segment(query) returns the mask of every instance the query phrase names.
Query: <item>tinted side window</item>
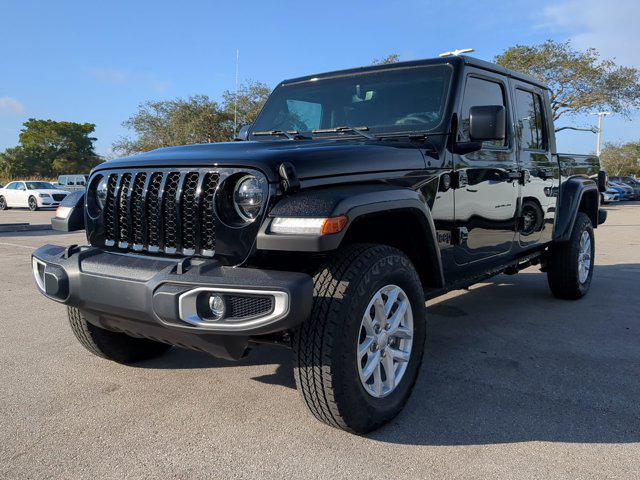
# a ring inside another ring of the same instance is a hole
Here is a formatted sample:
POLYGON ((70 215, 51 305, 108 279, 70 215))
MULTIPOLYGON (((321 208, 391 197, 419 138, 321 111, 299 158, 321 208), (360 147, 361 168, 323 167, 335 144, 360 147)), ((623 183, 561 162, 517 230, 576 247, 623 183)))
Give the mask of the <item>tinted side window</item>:
MULTIPOLYGON (((460 126, 459 141, 469 141, 469 119, 470 117, 469 112, 471 107, 476 106, 499 105, 506 106, 503 87, 498 83, 474 77, 469 77, 466 84, 462 108, 462 112, 460 126)), ((503 140, 484 142, 482 147, 503 147, 506 143, 507 139, 503 140)))
POLYGON ((16 183, 14 182, 12 182, 7 185, 6 185, 5 189, 11 189, 11 190, 15 189, 16 183))
POLYGON ((546 139, 542 111, 542 104, 540 96, 531 92, 518 89, 516 91, 516 128, 521 141, 521 148, 532 150, 541 150, 546 149, 546 139))

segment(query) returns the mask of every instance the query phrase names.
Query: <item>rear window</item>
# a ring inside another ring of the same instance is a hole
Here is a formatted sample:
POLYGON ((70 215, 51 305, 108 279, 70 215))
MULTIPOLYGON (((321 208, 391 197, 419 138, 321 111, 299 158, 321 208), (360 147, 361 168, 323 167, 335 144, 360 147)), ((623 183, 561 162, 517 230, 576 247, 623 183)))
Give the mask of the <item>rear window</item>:
POLYGON ((517 131, 521 144, 521 148, 529 150, 546 150, 546 138, 543 119, 541 97, 533 92, 517 89, 516 92, 516 125, 517 131))

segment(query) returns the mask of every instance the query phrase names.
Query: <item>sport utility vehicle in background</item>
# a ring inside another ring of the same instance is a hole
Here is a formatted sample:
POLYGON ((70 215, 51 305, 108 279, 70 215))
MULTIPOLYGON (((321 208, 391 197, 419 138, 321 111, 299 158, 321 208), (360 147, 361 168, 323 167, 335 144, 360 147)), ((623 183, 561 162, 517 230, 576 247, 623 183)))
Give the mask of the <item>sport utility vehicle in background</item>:
POLYGON ((176 344, 228 359, 241 359, 252 346, 269 343, 293 348, 296 385, 311 414, 327 424, 354 432, 368 432, 394 417, 406 402, 421 367, 427 330, 425 300, 497 275, 537 265, 546 273, 552 293, 559 298, 577 300, 588 292, 594 272, 594 229, 606 219, 599 207, 599 189, 604 192, 606 180, 596 157, 557 153, 547 88, 532 78, 480 60, 459 56, 352 69, 286 80, 277 86, 253 124, 241 130, 242 141, 166 148, 107 162, 92 170, 86 195, 75 193, 63 204, 54 223, 59 230, 86 230, 88 246, 42 246, 33 255, 33 273, 40 293, 68 306, 69 322, 79 341, 93 354, 122 363, 151 359, 176 344))

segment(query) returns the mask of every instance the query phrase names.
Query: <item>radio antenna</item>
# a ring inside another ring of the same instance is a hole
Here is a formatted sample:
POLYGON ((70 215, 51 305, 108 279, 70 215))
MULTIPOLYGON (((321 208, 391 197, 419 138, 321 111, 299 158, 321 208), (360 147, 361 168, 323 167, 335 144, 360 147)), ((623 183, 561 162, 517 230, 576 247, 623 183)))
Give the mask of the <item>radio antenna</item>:
POLYGON ((237 127, 237 111, 238 89, 238 77, 239 55, 239 49, 236 49, 236 54, 235 77, 235 84, 234 107, 234 123, 233 134, 235 139, 237 127))

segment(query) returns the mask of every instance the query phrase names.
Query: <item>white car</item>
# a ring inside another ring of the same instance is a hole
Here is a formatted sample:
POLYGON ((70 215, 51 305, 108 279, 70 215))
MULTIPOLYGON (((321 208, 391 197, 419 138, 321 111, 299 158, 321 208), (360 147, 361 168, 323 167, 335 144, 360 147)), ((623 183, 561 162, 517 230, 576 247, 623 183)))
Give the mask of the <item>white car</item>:
POLYGON ((0 210, 5 210, 12 207, 18 207, 29 208, 32 212, 43 207, 57 207, 60 203, 70 192, 56 188, 51 183, 42 181, 14 181, 7 184, 4 188, 0 188, 0 210))

